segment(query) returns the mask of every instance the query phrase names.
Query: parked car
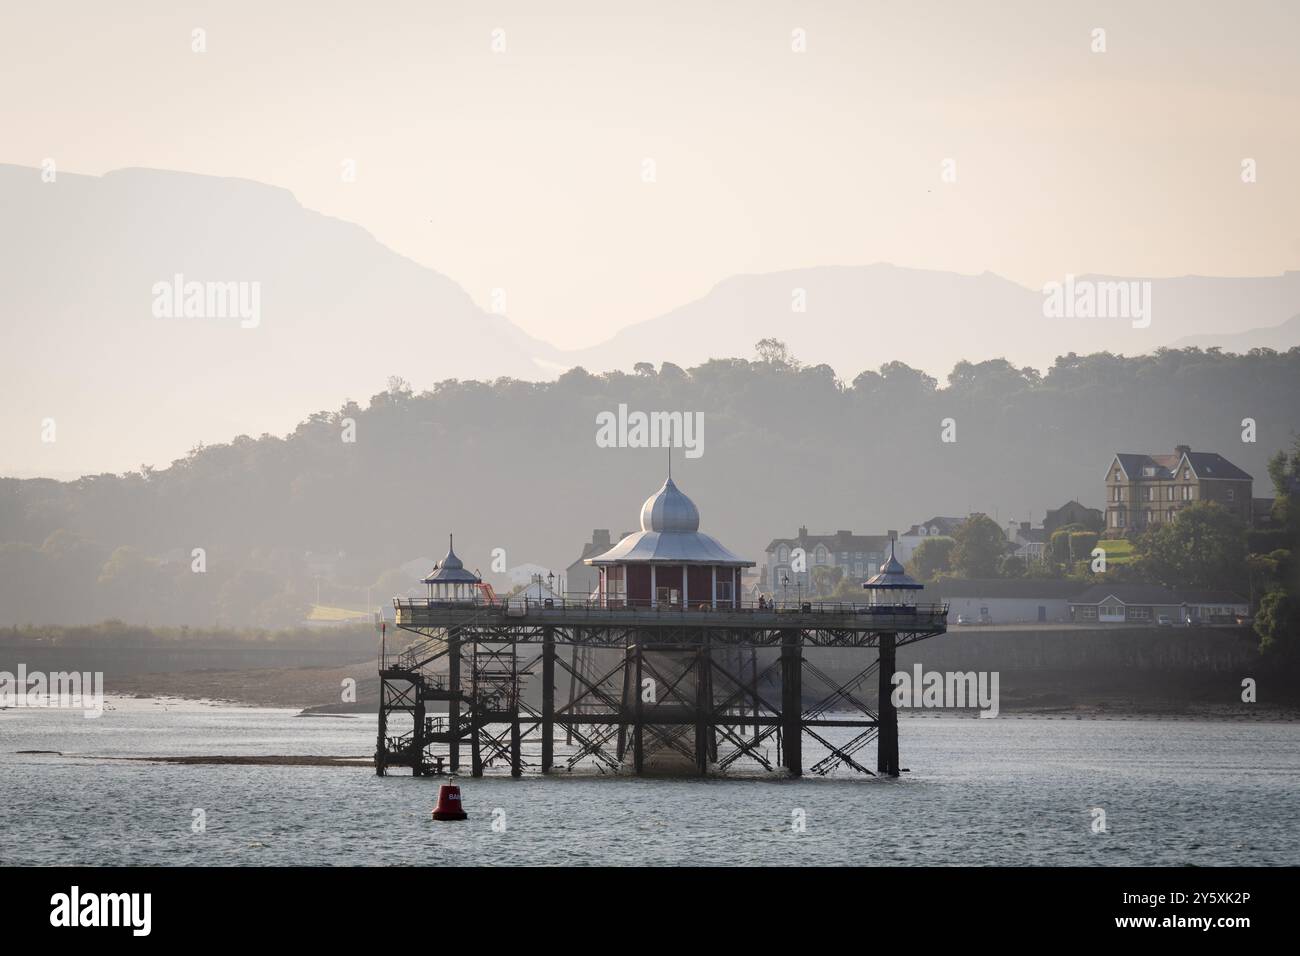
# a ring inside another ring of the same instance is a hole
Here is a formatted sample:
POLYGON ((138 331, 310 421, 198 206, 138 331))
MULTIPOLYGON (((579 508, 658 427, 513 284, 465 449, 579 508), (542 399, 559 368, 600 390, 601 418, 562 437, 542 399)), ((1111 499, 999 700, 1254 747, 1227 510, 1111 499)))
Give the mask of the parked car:
POLYGON ((1157 622, 1157 627, 1172 627, 1172 620, 1170 615, 1158 615, 1157 622))

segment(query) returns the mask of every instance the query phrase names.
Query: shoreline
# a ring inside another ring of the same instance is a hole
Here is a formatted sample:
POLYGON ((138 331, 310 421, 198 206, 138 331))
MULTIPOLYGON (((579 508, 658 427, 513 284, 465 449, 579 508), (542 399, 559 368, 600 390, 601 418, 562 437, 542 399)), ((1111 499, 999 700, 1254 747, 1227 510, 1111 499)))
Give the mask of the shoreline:
MULTIPOLYGON (((941 718, 1006 720, 1011 719, 1120 721, 1151 720, 1291 723, 1300 721, 1300 708, 1293 705, 1260 703, 1227 705, 1213 702, 1160 700, 1142 702, 1127 698, 1082 697, 1073 701, 1003 701, 996 717, 984 719, 977 708, 898 708, 899 719, 904 721, 941 718)), ((219 708, 291 711, 293 719, 354 720, 376 715, 375 704, 367 701, 338 705, 303 705, 297 701, 280 697, 268 699, 263 695, 255 695, 250 699, 178 693, 175 689, 152 693, 141 690, 125 691, 113 688, 105 690, 105 703, 118 700, 219 708)), ((27 709, 18 707, 0 707, 0 713, 27 709)), ((105 713, 111 713, 119 708, 106 706, 105 713)))
MULTIPOLYGON (((377 676, 364 677, 353 668, 314 668, 303 670, 263 670, 244 672, 214 672, 208 671, 144 674, 105 679, 105 695, 142 699, 171 699, 208 702, 235 707, 255 707, 297 710, 300 717, 341 718, 376 714, 378 701, 377 676), (339 701, 341 684, 347 677, 356 681, 354 701, 339 701)), ((1102 719, 1273 720, 1286 722, 1300 720, 1300 705, 1288 701, 1247 703, 1212 695, 1199 699, 1182 694, 1156 695, 1144 698, 1134 694, 1131 688, 1082 691, 1074 694, 1025 688, 1019 693, 1002 691, 999 715, 1102 719)), ((901 719, 936 714, 961 715, 964 711, 944 708, 898 708, 901 719)))

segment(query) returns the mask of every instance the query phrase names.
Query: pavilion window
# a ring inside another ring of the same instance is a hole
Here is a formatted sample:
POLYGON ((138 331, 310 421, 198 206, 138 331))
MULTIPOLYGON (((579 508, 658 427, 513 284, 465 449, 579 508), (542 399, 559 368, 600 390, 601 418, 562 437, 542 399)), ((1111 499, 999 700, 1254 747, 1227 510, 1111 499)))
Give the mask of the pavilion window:
POLYGON ((623 566, 613 566, 607 570, 606 579, 607 600, 618 607, 626 601, 627 593, 627 584, 623 566))

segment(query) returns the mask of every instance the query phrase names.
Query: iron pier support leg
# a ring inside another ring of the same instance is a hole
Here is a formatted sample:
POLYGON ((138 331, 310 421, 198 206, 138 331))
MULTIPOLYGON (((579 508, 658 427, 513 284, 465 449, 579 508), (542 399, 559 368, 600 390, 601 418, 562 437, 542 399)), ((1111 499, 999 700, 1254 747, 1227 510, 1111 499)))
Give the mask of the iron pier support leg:
POLYGON ((378 726, 376 758, 376 775, 382 777, 386 774, 387 748, 386 730, 387 719, 386 681, 381 677, 379 683, 379 695, 378 726))
POLYGON ((481 735, 481 726, 477 707, 475 702, 471 701, 469 716, 471 763, 471 775, 476 778, 483 776, 483 768, 480 739, 481 735))
POLYGON ((617 758, 621 763, 627 751, 627 716, 633 704, 633 689, 631 685, 633 673, 633 652, 631 646, 627 645, 624 649, 623 682, 620 703, 620 720, 617 741, 617 758))
POLYGON ((634 648, 635 660, 635 682, 633 687, 634 701, 633 744, 634 769, 636 775, 642 776, 644 765, 643 726, 643 709, 642 682, 643 678, 642 655, 642 646, 638 643, 634 648))
POLYGON ((707 635, 705 641, 705 667, 702 676, 704 684, 704 697, 708 714, 706 738, 708 750, 707 759, 711 762, 717 762, 717 752, 718 724, 713 715, 713 677, 711 665, 711 651, 707 635))
POLYGON ((554 628, 547 626, 543 631, 542 664, 542 721, 541 772, 545 774, 551 771, 553 763, 554 725, 554 689, 555 653, 554 628))
MULTIPOLYGON (((571 655, 568 704, 567 714, 571 719, 576 713, 574 706, 577 696, 577 686, 578 680, 576 675, 579 671, 579 645, 575 642, 572 647, 571 655)), ((572 723, 566 721, 566 747, 571 746, 573 742, 572 731, 572 723)), ((619 752, 620 760, 622 755, 622 746, 620 743, 619 752)))
POLYGON ((425 753, 426 705, 422 694, 423 688, 423 682, 418 682, 413 685, 412 692, 416 699, 413 712, 412 750, 413 756, 412 772, 413 776, 424 776, 425 764, 425 753))
MULTIPOLYGON (((454 632, 448 635, 448 688, 451 694, 448 706, 449 756, 450 773, 457 774, 460 768, 461 668, 461 639, 459 633, 454 632)), ((475 743, 477 743, 476 727, 475 732, 475 743)))
POLYGON ((711 664, 709 647, 707 643, 697 653, 696 665, 697 675, 695 729, 695 755, 697 771, 702 776, 707 775, 709 759, 709 748, 712 725, 711 720, 711 702, 708 687, 708 680, 711 664))
POLYGON ((517 642, 512 642, 510 646, 511 660, 511 683, 508 696, 510 715, 510 757, 511 777, 518 778, 522 773, 520 706, 519 701, 520 691, 518 669, 518 656, 519 650, 517 642))
POLYGON ((801 677, 802 665, 800 632, 796 630, 784 630, 782 634, 782 660, 783 710, 781 717, 783 730, 784 763, 791 776, 802 776, 802 700, 801 677))
POLYGON ((896 636, 892 633, 879 635, 879 688, 878 771, 882 774, 897 777, 899 773, 897 711, 892 701, 893 677, 896 667, 896 636))

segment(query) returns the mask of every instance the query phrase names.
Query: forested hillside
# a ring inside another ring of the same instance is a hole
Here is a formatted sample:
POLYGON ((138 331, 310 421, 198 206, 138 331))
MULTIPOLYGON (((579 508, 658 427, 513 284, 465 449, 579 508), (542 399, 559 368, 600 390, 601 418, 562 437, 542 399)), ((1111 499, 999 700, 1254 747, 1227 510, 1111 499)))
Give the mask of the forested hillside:
POLYGON ((467 566, 488 572, 493 548, 505 549, 507 563, 562 568, 575 559, 595 526, 618 532, 634 528, 640 503, 662 483, 668 456, 661 448, 598 448, 596 415, 618 409, 703 413, 702 456, 674 454, 673 475, 701 509, 703 529, 756 561, 770 538, 809 529, 899 530, 937 514, 1042 520, 1044 510, 1074 498, 1101 507, 1104 474, 1113 451, 1170 451, 1176 443, 1218 452, 1254 475, 1256 496, 1272 495, 1265 462, 1300 429, 1300 349, 1237 355, 1191 349, 1130 358, 1106 354, 1061 357, 1045 374, 999 361, 958 364, 943 383, 895 361, 842 382, 827 366, 804 367, 769 341, 758 360, 720 359, 686 370, 670 364, 596 376, 576 368, 546 383, 454 381, 409 385, 399 379, 366 403, 313 413, 289 436, 236 437, 227 444, 198 448, 167 468, 75 480, 0 480, 0 623, 83 623, 113 617, 149 624, 287 625, 300 621, 321 587, 321 602, 356 606, 385 600, 408 580, 394 570, 413 559, 440 557, 450 531, 467 566), (1256 443, 1242 442, 1242 419, 1256 419, 1256 443), (940 441, 947 418, 954 419, 956 442, 940 441), (195 573, 194 549, 202 548, 205 571, 195 573))

